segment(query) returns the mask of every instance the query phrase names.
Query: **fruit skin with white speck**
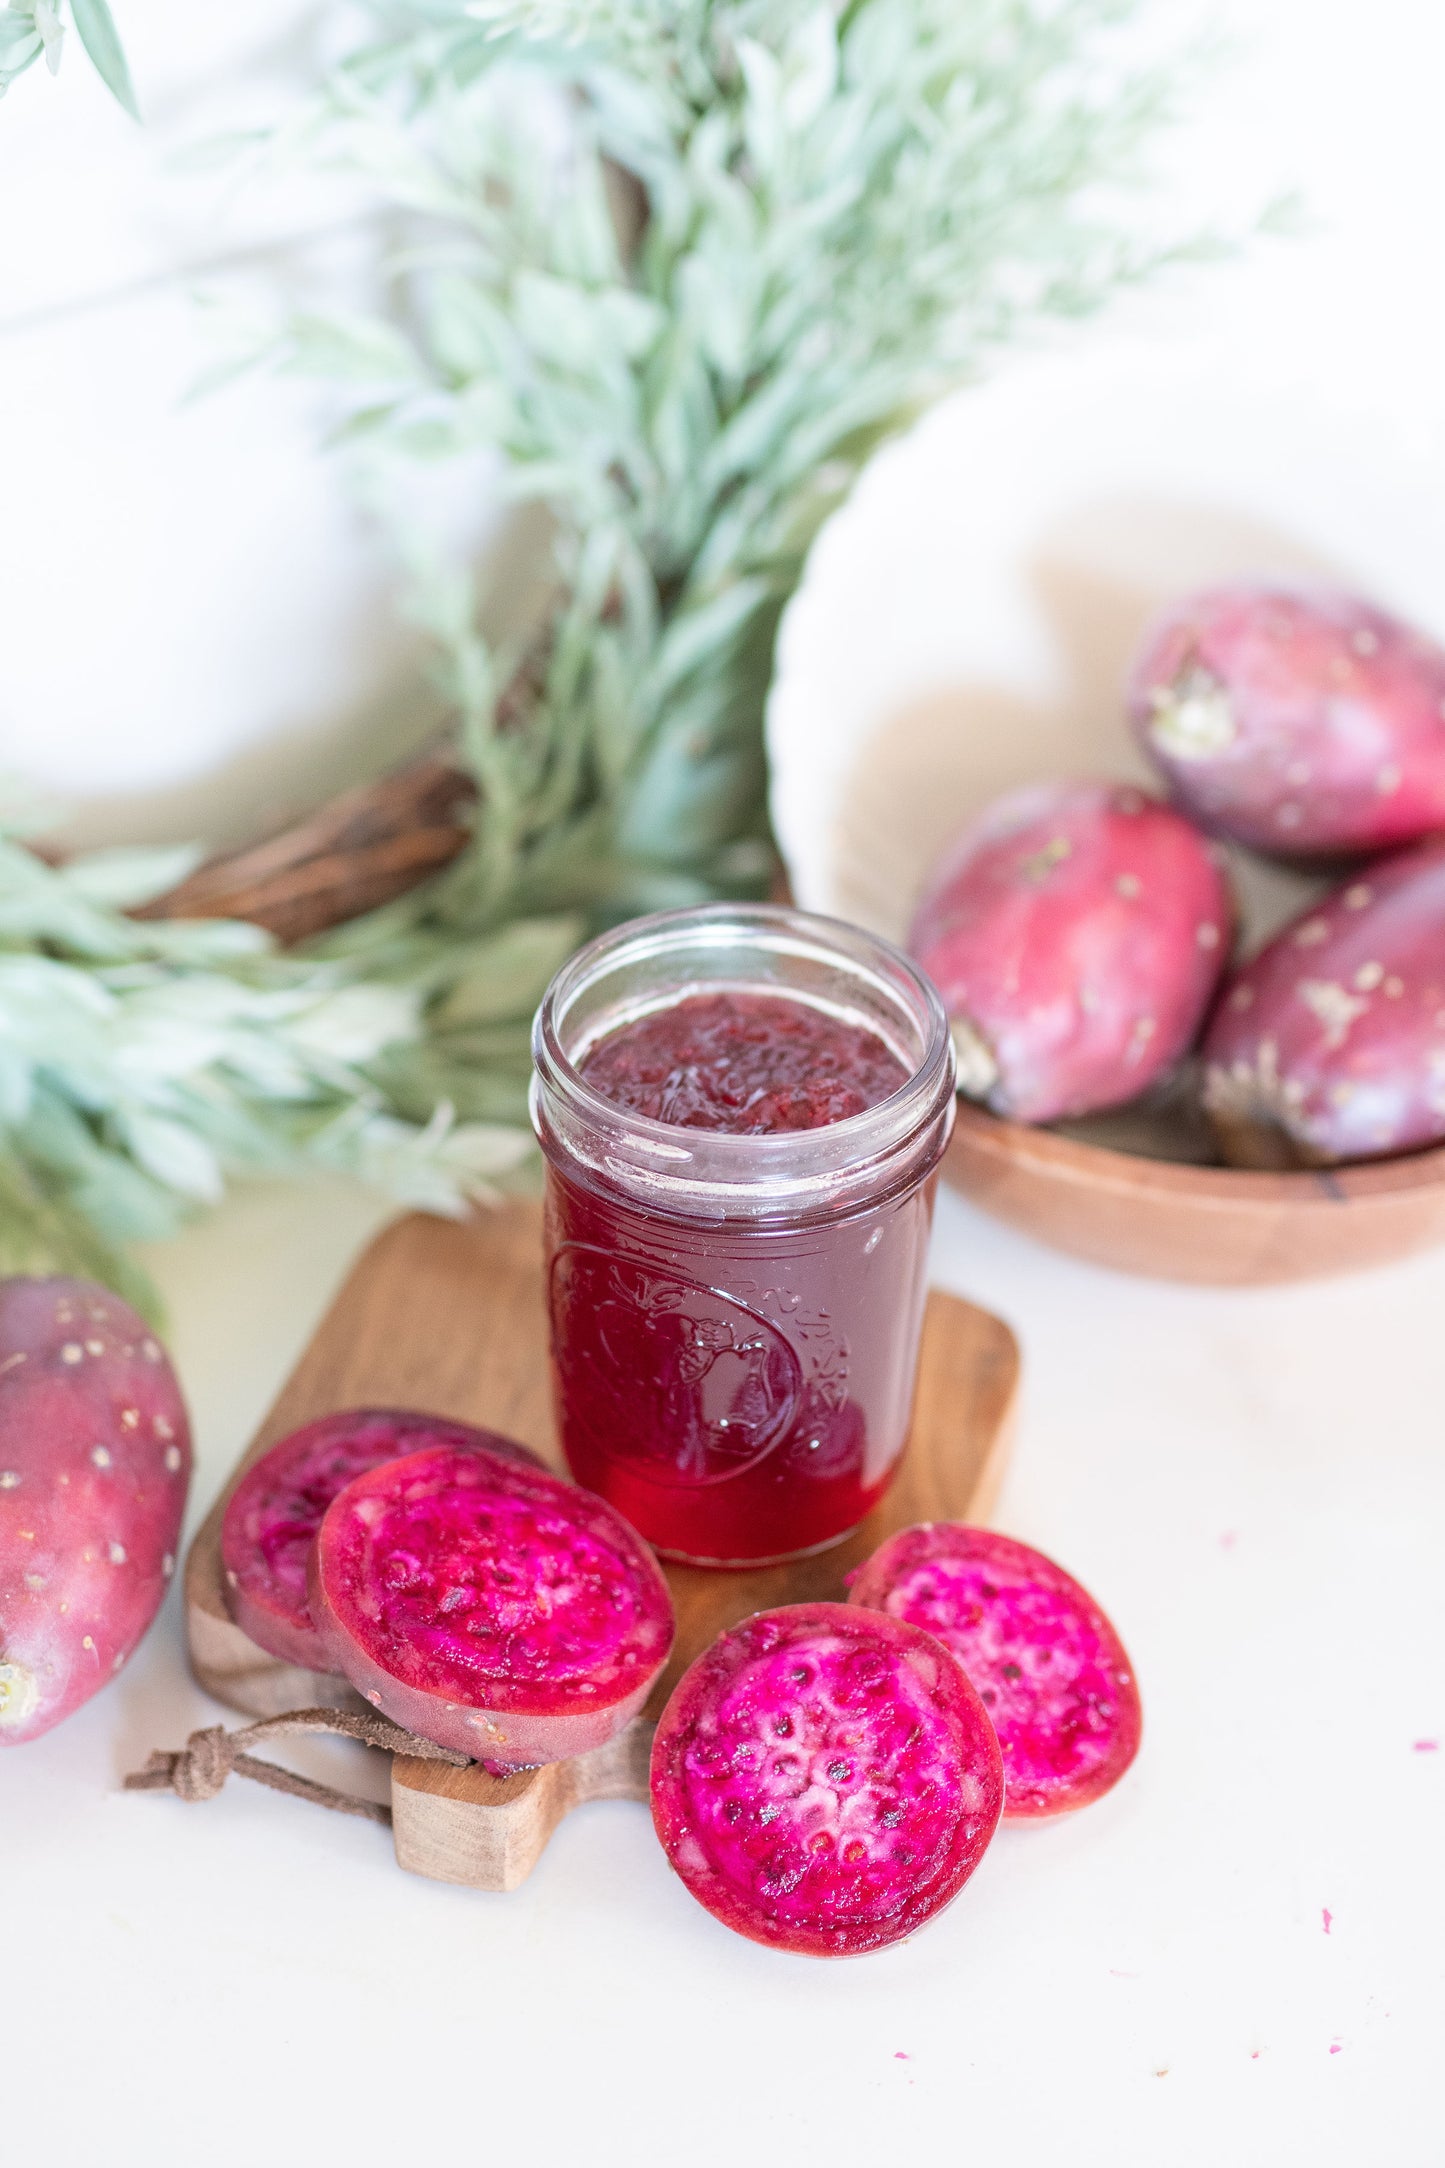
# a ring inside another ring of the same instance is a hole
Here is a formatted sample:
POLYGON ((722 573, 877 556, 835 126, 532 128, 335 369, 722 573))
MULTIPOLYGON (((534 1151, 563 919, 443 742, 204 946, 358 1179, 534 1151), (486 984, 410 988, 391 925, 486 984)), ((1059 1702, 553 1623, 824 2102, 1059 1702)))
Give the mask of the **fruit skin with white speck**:
POLYGON ((1362 870, 1278 934, 1226 987, 1204 1042, 1203 1104, 1227 1159, 1244 1167, 1325 1166, 1410 1151, 1445 1139, 1445 838, 1438 838, 1362 870))
POLYGON ((939 987, 953 1024, 961 1090, 1003 1116, 1034 1123, 1081 1115, 1133 1100, 1175 1065, 1195 1039, 1229 952, 1234 922, 1233 896, 1212 848, 1181 815, 1142 791, 1118 784, 1079 782, 1026 788, 999 799, 953 843, 933 870, 913 922, 907 946, 939 987))
POLYGON ((93 1283, 61 1276, 0 1280, 0 1747, 39 1738, 114 1677, 152 1624, 174 1572, 191 1468, 190 1424, 171 1364, 144 1321, 113 1293, 93 1283))
POLYGON ((1258 850, 1293 858, 1329 858, 1394 848, 1445 826, 1445 648, 1390 614, 1344 592, 1245 582, 1197 592, 1173 606, 1150 630, 1133 667, 1128 690, 1129 714, 1140 743, 1164 776, 1177 803, 1209 828, 1258 850))
POLYGON ((949 1649, 977 1691, 998 1735, 1004 1765, 1004 1817, 1033 1819, 1073 1811, 1112 1790, 1134 1761, 1141 1739, 1142 1712, 1134 1668, 1113 1625, 1090 1594, 1055 1561, 1015 1538, 960 1523, 923 1523, 895 1532, 850 1578, 850 1600, 930 1631, 949 1649))
POLYGON ((958 1895, 993 1839, 1003 1802, 1003 1767, 993 1727, 966 1675, 934 1636, 906 1622, 847 1605, 819 1601, 754 1614, 724 1634, 684 1673, 659 1720, 650 1763, 654 1827, 674 1869, 697 1901, 733 1931, 765 1945, 819 1957, 858 1956, 898 1941, 929 1922, 958 1895))

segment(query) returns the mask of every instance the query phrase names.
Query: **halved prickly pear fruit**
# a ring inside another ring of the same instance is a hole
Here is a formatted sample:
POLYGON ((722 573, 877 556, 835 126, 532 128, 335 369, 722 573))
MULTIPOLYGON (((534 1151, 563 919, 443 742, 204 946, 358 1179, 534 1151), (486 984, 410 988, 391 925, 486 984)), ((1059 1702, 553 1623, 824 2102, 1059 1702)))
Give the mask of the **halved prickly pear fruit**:
POLYGON ((328 1414, 281 1439, 247 1470, 228 1503, 220 1537, 227 1603, 241 1629, 267 1653, 310 1670, 327 1670, 328 1656, 311 1618, 307 1597, 308 1560, 326 1509, 345 1486, 364 1471, 435 1444, 461 1451, 481 1449, 541 1466, 530 1450, 493 1432, 415 1410, 357 1409, 328 1414))
POLYGON ((1134 1099, 1174 1064, 1194 1040, 1228 953, 1234 918, 1229 886, 1208 845, 1180 815, 1137 789, 1106 784, 1077 783, 1030 788, 1006 795, 959 837, 931 874, 913 923, 908 946, 937 984, 953 1022, 961 1090, 1003 1115, 1034 1123, 1088 1113, 1134 1099))
POLYGON ((997 1741, 976 1693, 933 1636, 907 1623, 845 1604, 809 1603, 756 1614, 720 1637, 688 1670, 668 1701, 656 1732, 650 1768, 654 1824, 671 1863, 694 1896, 724 1924, 756 1941, 810 1955, 845 1956, 882 1948, 924 1925, 955 1897, 982 1857, 999 1820, 1004 1780, 997 1741))
POLYGON ((1003 1757, 1005 1818, 1044 1817, 1083 1806, 1116 1785, 1138 1752, 1143 1717, 1132 1665, 1113 1626, 1088 1592, 1049 1557, 1005 1535, 958 1523, 930 1523, 904 1529, 887 1540, 861 1567, 851 1582, 850 1601, 931 1632, 950 1651, 973 1684, 995 1728, 1003 1757))
POLYGON ((604 1744, 638 1713, 670 1650, 675 1628, 670 1594, 652 1552, 622 1516, 595 1495, 516 1459, 438 1446, 387 1463, 355 1478, 328 1507, 309 1563, 309 1603, 330 1661, 382 1712, 409 1730, 503 1770, 551 1762, 604 1744))
POLYGON ((1332 1164, 1403 1152, 1445 1139, 1445 842, 1442 837, 1363 870, 1285 928, 1229 983, 1204 1040, 1204 1106, 1226 1156, 1235 1165, 1264 1168, 1332 1164))
POLYGON ((71 1278, 47 1277, 0 1281, 0 1746, 35 1739, 72 1712, 118 1672, 154 1620, 174 1570, 191 1466, 189 1426, 179 1387, 160 1343, 130 1307, 99 1285, 71 1278))
POLYGON ((1245 582, 1194 593, 1170 609, 1149 632, 1131 673, 1128 700, 1135 731, 1180 805, 1206 824, 1255 848, 1293 857, 1327 856, 1376 850, 1407 842, 1445 824, 1445 648, 1383 611, 1346 593, 1245 582))

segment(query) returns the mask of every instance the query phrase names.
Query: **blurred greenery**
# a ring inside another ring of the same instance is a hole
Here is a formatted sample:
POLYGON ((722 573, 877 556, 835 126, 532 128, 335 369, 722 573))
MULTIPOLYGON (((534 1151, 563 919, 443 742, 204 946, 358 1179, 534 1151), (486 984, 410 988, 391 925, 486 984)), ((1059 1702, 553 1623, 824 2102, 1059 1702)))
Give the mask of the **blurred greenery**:
MULTIPOLYGON (((236 1169, 339 1164, 445 1210, 524 1160, 529 1017, 555 965, 593 927, 663 905, 761 891, 771 873, 762 720, 777 625, 815 535, 877 445, 1008 346, 1192 251, 1133 235, 1131 207, 1148 200, 1142 152, 1168 114, 1175 71, 1129 63, 1127 0, 374 0, 362 41, 252 155, 274 169, 327 166, 361 176, 396 241, 374 317, 313 306, 269 327, 229 363, 298 371, 332 386, 340 443, 383 505, 414 466, 494 454, 505 497, 546 507, 553 539, 546 623, 526 650, 495 653, 481 636, 472 568, 412 546, 405 605, 428 630, 479 796, 465 853, 427 886, 286 956, 249 927, 128 921, 124 906, 176 878, 174 854, 103 854, 56 871, 13 842, 0 844, 0 1244, 12 1269, 43 1259, 133 1286, 119 1250, 213 1197, 236 1169)), ((0 15, 0 66, 11 76, 59 38, 55 7, 27 0, 0 15)), ((133 102, 103 0, 72 0, 74 25, 117 95, 133 102)))
POLYGON ((330 382, 374 494, 407 465, 496 452, 512 499, 542 501, 554 519, 553 596, 534 696, 521 714, 503 696, 519 657, 487 650, 467 568, 416 556, 408 607, 431 632, 480 790, 475 839, 466 856, 431 886, 322 945, 390 984, 427 987, 425 1035, 387 1055, 387 1090, 414 1115, 440 1094, 465 1114, 522 1118, 526 1020, 557 958, 540 925, 586 928, 664 905, 763 890, 771 873, 762 720, 778 621, 815 536, 878 443, 1042 323, 1079 316, 1192 246, 1160 247, 1119 227, 1172 94, 1170 70, 1138 72, 1126 57, 1131 7, 1098 0, 599 0, 380 0, 377 31, 272 143, 271 156, 352 171, 403 218, 382 318, 309 311, 260 344, 255 357, 330 382), (479 986, 491 977, 485 1035, 475 1030, 479 986))
MULTIPOLYGON (((42 56, 52 75, 58 70, 65 40, 64 0, 10 0, 0 11, 0 96, 42 56)), ((89 58, 114 97, 133 118, 141 118, 126 59, 107 0, 70 0, 70 15, 76 33, 89 58)))

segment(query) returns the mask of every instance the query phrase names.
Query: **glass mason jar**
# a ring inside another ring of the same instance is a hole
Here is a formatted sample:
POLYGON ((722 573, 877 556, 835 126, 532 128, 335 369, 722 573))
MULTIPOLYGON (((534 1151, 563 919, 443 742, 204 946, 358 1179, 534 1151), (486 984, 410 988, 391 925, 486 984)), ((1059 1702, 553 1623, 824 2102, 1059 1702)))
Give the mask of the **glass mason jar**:
POLYGON ((561 1441, 574 1476, 612 1502, 664 1555, 710 1566, 743 1566, 801 1555, 835 1544, 861 1521, 888 1485, 907 1439, 926 1286, 926 1256, 937 1168, 954 1120, 954 1060, 946 1016, 933 985, 892 945, 843 923, 776 906, 709 905, 637 919, 585 946, 551 981, 534 1026, 533 1122, 547 1161, 546 1249, 555 1392, 561 1441), (821 1127, 750 1135, 670 1124, 616 1106, 579 1073, 591 1050, 612 1032, 694 995, 722 992, 785 997, 877 1035, 904 1066, 906 1081, 876 1106, 821 1127))

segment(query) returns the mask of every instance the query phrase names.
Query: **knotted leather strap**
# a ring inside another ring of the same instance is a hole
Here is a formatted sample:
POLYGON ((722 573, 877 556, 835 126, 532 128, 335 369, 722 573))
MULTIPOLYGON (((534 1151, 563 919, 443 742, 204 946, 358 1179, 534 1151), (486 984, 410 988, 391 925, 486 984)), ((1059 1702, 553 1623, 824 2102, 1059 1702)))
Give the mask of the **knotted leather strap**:
POLYGON ((220 1726, 195 1731, 180 1751, 153 1751, 144 1769, 126 1776, 123 1787, 129 1790, 165 1790, 192 1804, 216 1797, 231 1774, 252 1779, 278 1791, 389 1826, 393 1817, 388 1806, 351 1795, 253 1755, 247 1749, 266 1740, 302 1734, 323 1733, 344 1736, 376 1749, 464 1767, 468 1758, 411 1734, 383 1717, 321 1708, 292 1711, 232 1732, 220 1726))

